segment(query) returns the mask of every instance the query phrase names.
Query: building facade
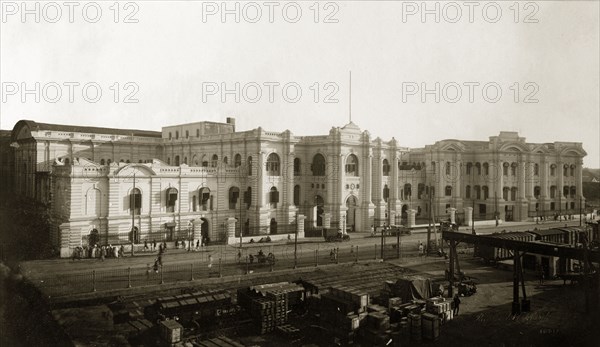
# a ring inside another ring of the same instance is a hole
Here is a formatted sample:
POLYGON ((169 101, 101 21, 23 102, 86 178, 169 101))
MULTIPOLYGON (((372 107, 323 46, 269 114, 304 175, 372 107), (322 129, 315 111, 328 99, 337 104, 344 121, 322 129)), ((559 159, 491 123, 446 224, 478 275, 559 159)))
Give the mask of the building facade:
POLYGON ((15 125, 9 141, 3 141, 2 159, 12 163, 2 179, 13 183, 7 193, 46 202, 52 211, 53 241, 63 256, 69 256, 73 247, 90 244, 114 244, 185 240, 231 243, 243 238, 287 235, 298 231, 300 235, 324 228, 338 228, 344 231, 364 231, 386 224, 414 226, 435 219, 448 219, 468 225, 474 220, 520 220, 576 213, 584 203, 581 188, 582 159, 586 154, 580 143, 561 142, 533 144, 512 132, 502 132, 486 141, 443 140, 422 148, 400 147, 394 138, 388 141, 376 138, 351 122, 343 127, 334 127, 324 136, 295 136, 290 131, 272 132, 260 128, 236 132, 234 119, 228 118, 227 123, 201 122, 164 127, 161 132, 68 126, 21 121, 15 125))

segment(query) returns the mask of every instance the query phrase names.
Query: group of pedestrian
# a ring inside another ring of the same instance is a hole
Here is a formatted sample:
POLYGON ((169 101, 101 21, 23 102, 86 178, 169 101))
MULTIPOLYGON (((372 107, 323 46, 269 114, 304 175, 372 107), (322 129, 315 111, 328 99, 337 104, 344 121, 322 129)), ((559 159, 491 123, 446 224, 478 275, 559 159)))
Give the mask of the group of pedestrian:
POLYGON ((103 261, 107 258, 115 258, 124 257, 124 253, 125 253, 123 245, 117 246, 113 246, 110 244, 106 246, 105 245, 99 246, 96 244, 91 247, 83 246, 78 246, 73 250, 72 257, 73 262, 76 259, 80 260, 85 257, 90 258, 95 258, 99 259, 103 261))

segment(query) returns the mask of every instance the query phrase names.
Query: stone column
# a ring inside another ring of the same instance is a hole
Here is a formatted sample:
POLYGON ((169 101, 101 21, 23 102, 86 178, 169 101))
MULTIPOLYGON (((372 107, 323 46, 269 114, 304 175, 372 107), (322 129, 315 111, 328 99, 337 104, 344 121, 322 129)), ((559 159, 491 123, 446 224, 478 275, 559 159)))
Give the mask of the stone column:
POLYGON ((366 165, 365 171, 366 173, 362 180, 365 191, 363 200, 368 206, 372 204, 372 161, 373 155, 369 154, 363 164, 366 165))
POLYGON ((294 209, 293 199, 294 193, 294 164, 295 154, 292 152, 287 155, 288 158, 286 174, 285 180, 286 184, 286 199, 285 203, 289 208, 294 209))
POLYGON ((465 217, 465 221, 464 221, 467 226, 472 226, 473 222, 473 208, 471 207, 465 207, 464 209, 465 217))
POLYGON ((410 228, 414 227, 416 224, 415 220, 416 210, 412 209, 407 210, 408 216, 407 226, 410 228))
POLYGON ((398 193, 399 189, 398 187, 399 183, 398 178, 399 180, 398 157, 394 151, 393 155, 392 166, 392 174, 390 182, 391 182, 390 187, 390 196, 389 200, 392 202, 392 207, 397 213, 401 205, 401 203, 398 197, 398 193))
MULTIPOLYGON (((557 164, 558 184, 557 191, 559 195, 558 196, 558 200, 559 202, 557 208, 558 211, 562 211, 564 210, 564 202, 566 201, 566 197, 563 195, 564 179, 564 162, 562 161, 558 161, 557 164)), ((562 214, 562 212, 558 213, 562 214)))
POLYGON ((257 161, 256 169, 257 191, 256 190, 257 198, 257 208, 260 209, 264 207, 264 197, 265 193, 263 187, 265 170, 264 169, 264 152, 258 152, 257 155, 258 160, 257 161))
POLYGON ((327 228, 327 229, 331 228, 331 213, 323 213, 322 217, 323 219, 323 228, 327 228))
MULTIPOLYGON (((582 186, 582 167, 583 163, 582 159, 579 159, 576 164, 575 173, 576 195, 575 197, 578 201, 580 197, 581 199, 582 197, 582 202, 584 201, 583 197, 582 186)), ((579 204, 579 202, 576 203, 579 204)))
POLYGON ((303 215, 299 214, 297 217, 297 234, 299 239, 305 237, 304 226, 304 220, 307 218, 303 215))
POLYGON ((192 222, 194 224, 192 225, 193 231, 193 238, 194 242, 197 242, 199 240, 201 240, 201 227, 204 222, 200 219, 197 219, 192 222))
POLYGON ((450 222, 453 224, 457 223, 456 222, 456 208, 451 208, 449 209, 450 215, 450 222))
POLYGON ((226 227, 228 238, 228 244, 234 244, 239 241, 238 240, 235 236, 236 219, 231 217, 230 217, 226 219, 226 227))

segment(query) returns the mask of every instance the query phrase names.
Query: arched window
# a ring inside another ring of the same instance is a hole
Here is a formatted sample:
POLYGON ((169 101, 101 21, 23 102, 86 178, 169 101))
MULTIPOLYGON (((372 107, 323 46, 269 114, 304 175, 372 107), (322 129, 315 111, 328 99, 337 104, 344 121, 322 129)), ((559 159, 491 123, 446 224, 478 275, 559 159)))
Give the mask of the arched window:
POLYGON ((176 131, 175 134, 175 139, 179 139, 179 131, 176 131))
POLYGON ((326 165, 325 158, 320 154, 316 154, 313 158, 313 159, 311 167, 313 175, 314 176, 325 176, 326 169, 326 165))
POLYGON ((128 158, 126 161, 127 164, 131 163, 131 162, 128 158))
POLYGON ((468 199, 472 198, 471 197, 471 187, 472 186, 468 185, 466 187, 465 197, 468 199))
POLYGON ((516 176, 517 163, 513 162, 511 165, 511 174, 512 176, 516 176))
POLYGON ((489 198, 489 190, 488 186, 484 186, 482 187, 483 195, 483 199, 486 200, 489 198))
POLYGON ((551 186, 550 189, 550 198, 552 199, 556 198, 556 194, 557 188, 556 186, 551 186))
POLYGON ((568 175, 568 170, 569 166, 570 165, 566 164, 564 166, 563 172, 563 176, 567 177, 568 175))
POLYGON ((211 167, 215 168, 216 166, 217 168, 218 162, 218 155, 214 154, 213 155, 211 159, 211 167))
POLYGON ((575 166, 573 163, 570 167, 570 176, 575 176, 575 166))
POLYGON ((508 187, 503 187, 503 199, 506 201, 510 200, 509 199, 510 188, 508 187))
POLYGON ((446 171, 446 175, 451 175, 451 164, 448 160, 448 162, 446 162, 445 171, 446 171))
POLYGON ((188 158, 187 157, 188 156, 184 157, 183 164, 186 164, 187 166, 188 162, 188 158))
POLYGON ((470 161, 468 164, 467 162, 466 169, 466 174, 469 175, 471 174, 472 167, 472 163, 470 161))
POLYGON ((301 162, 299 158, 294 158, 293 164, 293 168, 294 176, 299 176, 300 174, 301 166, 301 162))
POLYGON ((252 158, 250 155, 247 159, 247 166, 248 172, 248 176, 252 176, 252 158))
POLYGON ((112 162, 112 160, 110 159, 107 160, 107 165, 110 165, 112 162))
POLYGON ((570 196, 571 198, 575 198, 576 194, 576 188, 575 186, 571 186, 570 189, 570 196))
POLYGON ((238 200, 239 198, 239 188, 234 186, 229 189, 229 209, 233 209, 232 210, 236 209, 238 200))
POLYGON ((475 165, 477 173, 477 175, 481 175, 481 165, 478 161, 475 165))
POLYGON ((167 160, 167 164, 170 165, 171 161, 170 157, 168 157, 167 160))
POLYGON ((511 190, 511 201, 515 201, 516 200, 517 188, 518 187, 512 187, 511 190))
POLYGON ((279 193, 276 187, 272 187, 270 190, 269 198, 270 208, 274 209, 277 208, 277 204, 279 201, 279 193))
POLYGON ((237 167, 241 166, 241 156, 240 154, 236 154, 234 157, 234 167, 238 168, 237 167))
POLYGON ((383 198, 385 202, 388 202, 390 189, 389 188, 387 184, 385 186, 384 184, 383 193, 383 198))
POLYGON ((483 165, 483 170, 485 176, 489 175, 489 164, 486 162, 484 162, 483 165))
POLYGON ((300 202, 300 185, 295 185, 294 188, 293 202, 295 206, 299 206, 300 202))
POLYGON ((207 156, 205 155, 202 156, 201 165, 203 167, 207 167, 209 166, 209 162, 207 156))
POLYGON ((275 153, 271 153, 267 158, 266 168, 268 177, 269 176, 280 176, 280 160, 279 156, 275 153))
POLYGON ((249 209, 251 205, 252 199, 252 188, 250 187, 248 187, 244 194, 244 203, 246 204, 246 208, 249 209))
POLYGON ((105 160, 103 159, 100 160, 100 165, 105 165, 105 160))
POLYGON ((535 186, 534 189, 534 197, 537 199, 539 199, 541 192, 541 187, 539 186, 535 186))
POLYGON ((563 189, 563 195, 566 199, 568 197, 569 193, 569 188, 568 186, 564 186, 563 189))
POLYGON ((481 190, 479 185, 478 185, 474 186, 474 187, 476 198, 477 200, 481 199, 481 190))
POLYGON ((452 196, 452 187, 450 186, 446 186, 445 189, 445 196, 452 196))
POLYGON ((434 173, 435 175, 436 169, 436 163, 432 161, 431 164, 432 169, 432 173, 434 173))
POLYGON ((556 174, 556 166, 555 164, 551 164, 550 167, 550 174, 551 176, 555 176, 556 174))
POLYGON ((359 176, 359 170, 358 160, 357 158, 354 154, 350 154, 347 158, 346 160, 345 171, 346 175, 351 176, 359 176))
POLYGON ((131 190, 129 202, 130 200, 130 214, 135 215, 140 215, 141 213, 141 206, 142 198, 141 191, 137 188, 135 188, 131 190))
POLYGON ((537 163, 535 163, 534 166, 533 174, 536 176, 540 175, 539 174, 539 164, 537 163))
POLYGON ((209 210, 209 206, 211 194, 210 189, 207 187, 202 187, 199 191, 199 197, 201 208, 201 210, 205 211, 209 210))
POLYGON ((423 183, 419 183, 418 186, 418 199, 422 199, 422 196, 425 191, 425 185, 423 183))
POLYGON ((228 164, 228 158, 226 155, 223 159, 224 164, 228 164))
POLYGON ((383 161, 382 168, 383 176, 389 176, 390 172, 390 167, 389 163, 387 159, 384 159, 383 161))
POLYGON ((412 191, 411 184, 408 184, 408 183, 404 185, 403 194, 404 192, 404 199, 410 199, 412 194, 412 191))
POLYGON ((178 190, 174 188, 170 188, 166 190, 166 212, 175 212, 175 206, 177 201, 178 195, 178 190))
POLYGON ((176 157, 175 155, 175 161, 174 165, 177 166, 181 165, 180 164, 180 158, 178 154, 176 157))
POLYGON ((504 176, 508 176, 508 172, 509 164, 505 162, 503 165, 503 174, 504 176))

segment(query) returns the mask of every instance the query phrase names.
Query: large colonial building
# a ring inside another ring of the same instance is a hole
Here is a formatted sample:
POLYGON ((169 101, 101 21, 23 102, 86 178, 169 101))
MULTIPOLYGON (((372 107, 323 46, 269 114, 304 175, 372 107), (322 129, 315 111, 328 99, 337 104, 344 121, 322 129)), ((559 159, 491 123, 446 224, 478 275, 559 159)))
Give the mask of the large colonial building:
POLYGON ((317 136, 295 136, 289 131, 278 133, 259 128, 247 131, 236 131, 234 119, 228 118, 227 123, 201 122, 164 127, 161 132, 57 125, 24 120, 17 123, 12 132, 0 134, 1 183, 14 195, 31 198, 48 204, 52 211, 53 241, 64 257, 76 246, 92 243, 100 244, 207 238, 214 242, 234 242, 240 238, 283 235, 326 227, 352 231, 369 230, 372 225, 401 224, 412 226, 425 223, 431 218, 449 218, 459 223, 470 224, 472 220, 526 220, 539 217, 575 213, 584 202, 582 194, 582 159, 586 154, 580 143, 564 142, 533 144, 513 132, 502 132, 486 141, 443 140, 422 148, 411 149, 399 146, 396 140, 383 141, 352 123, 331 129, 329 134, 317 136))

